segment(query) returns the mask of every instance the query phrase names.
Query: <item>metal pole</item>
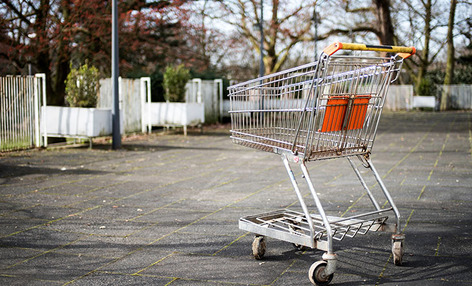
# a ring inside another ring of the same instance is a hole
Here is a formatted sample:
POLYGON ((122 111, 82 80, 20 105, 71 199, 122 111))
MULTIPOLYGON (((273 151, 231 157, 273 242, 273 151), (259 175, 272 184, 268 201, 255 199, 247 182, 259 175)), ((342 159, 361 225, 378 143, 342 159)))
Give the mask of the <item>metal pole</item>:
POLYGON ((318 22, 316 8, 316 4, 315 2, 313 14, 314 28, 314 60, 316 61, 318 57, 317 48, 318 35, 317 26, 318 22))
POLYGON ((264 37, 263 28, 263 0, 261 0, 261 10, 260 29, 260 33, 261 37, 260 42, 260 74, 259 72, 260 77, 264 76, 264 71, 263 52, 263 41, 264 37))
POLYGON ((121 148, 120 116, 119 103, 119 83, 118 79, 119 75, 119 67, 118 63, 119 59, 118 44, 118 5, 117 0, 113 0, 112 3, 112 93, 113 97, 112 120, 112 149, 116 150, 117 149, 121 148))

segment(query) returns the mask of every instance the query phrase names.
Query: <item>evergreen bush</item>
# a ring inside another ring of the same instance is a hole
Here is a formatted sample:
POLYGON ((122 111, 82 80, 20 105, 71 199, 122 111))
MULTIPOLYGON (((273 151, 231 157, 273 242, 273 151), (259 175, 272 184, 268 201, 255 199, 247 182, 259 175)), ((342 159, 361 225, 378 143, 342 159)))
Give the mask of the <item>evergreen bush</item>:
POLYGON ((190 81, 190 74, 189 70, 185 68, 183 64, 176 66, 168 66, 166 69, 164 74, 163 85, 165 92, 165 100, 173 102, 181 102, 185 101, 185 86, 189 79, 190 81))
POLYGON ((93 66, 89 67, 87 63, 76 69, 72 68, 65 81, 66 87, 66 100, 70 107, 96 107, 98 98, 98 92, 100 87, 99 80, 100 75, 98 69, 93 66))

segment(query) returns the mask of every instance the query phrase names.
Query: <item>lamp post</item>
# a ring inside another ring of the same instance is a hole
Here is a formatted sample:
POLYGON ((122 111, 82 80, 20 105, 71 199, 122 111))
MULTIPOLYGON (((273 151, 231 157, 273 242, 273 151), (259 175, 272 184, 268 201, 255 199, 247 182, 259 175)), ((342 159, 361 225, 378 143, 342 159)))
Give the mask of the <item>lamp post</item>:
POLYGON ((117 149, 121 148, 120 116, 119 103, 119 83, 118 79, 119 75, 119 67, 118 63, 119 59, 118 46, 118 7, 117 0, 113 0, 112 3, 112 69, 112 93, 113 97, 112 118, 112 149, 116 150, 117 149))
POLYGON ((317 49, 318 33, 318 21, 319 21, 316 9, 316 4, 315 2, 313 13, 314 31, 314 60, 316 61, 318 57, 317 49))
POLYGON ((261 0, 261 9, 260 14, 261 12, 260 26, 259 24, 260 32, 260 68, 259 75, 260 77, 264 76, 264 70, 263 53, 263 42, 264 38, 263 27, 263 20, 264 22, 263 13, 263 0, 261 0))

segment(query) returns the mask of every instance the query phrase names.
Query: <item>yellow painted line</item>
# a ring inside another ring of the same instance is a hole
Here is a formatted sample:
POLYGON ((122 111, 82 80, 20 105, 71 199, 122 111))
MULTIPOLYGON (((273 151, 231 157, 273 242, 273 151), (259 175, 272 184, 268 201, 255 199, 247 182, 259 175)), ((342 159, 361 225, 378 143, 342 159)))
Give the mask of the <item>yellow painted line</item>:
POLYGON ((402 233, 404 233, 406 228, 408 225, 413 214, 415 210, 413 209, 410 214, 406 221, 406 222, 402 230, 402 233))
POLYGON ((210 216, 215 214, 227 208, 244 200, 250 197, 270 188, 280 183, 278 182, 275 183, 260 189, 250 194, 239 200, 233 202, 216 210, 216 211, 210 213, 184 226, 165 235, 164 235, 148 244, 149 245, 151 245, 167 237, 180 231, 209 217, 210 216))
MULTIPOLYGON (((294 202, 286 206, 286 208, 289 208, 298 203, 299 203, 299 200, 295 200, 294 202)), ((308 193, 304 195, 303 194, 303 198, 305 198, 311 195, 312 194, 308 193)))
POLYGON ((430 180, 435 168, 436 168, 440 158, 441 158, 442 155, 446 145, 450 136, 450 134, 448 133, 440 151, 437 158, 429 175, 427 179, 427 181, 431 181, 430 180))
POLYGON ((439 248, 441 243, 441 239, 442 239, 439 235, 438 240, 435 253, 434 256, 439 256, 439 248))
POLYGON ((40 227, 47 226, 51 224, 62 220, 68 218, 72 216, 76 216, 91 210, 97 209, 98 208, 103 206, 105 205, 97 205, 87 209, 71 214, 70 214, 67 216, 59 218, 37 225, 12 233, 2 236, 0 238, 3 238, 13 236, 17 234, 31 230, 36 229, 40 227))
POLYGON ((423 142, 425 138, 429 135, 430 131, 428 131, 418 142, 404 157, 400 160, 389 170, 387 172, 383 177, 384 178, 388 175, 398 166, 405 160, 414 152, 415 152, 419 145, 423 142))
POLYGON ((390 255, 385 264, 379 276, 378 277, 376 284, 375 284, 376 286, 380 284, 381 279, 382 279, 385 272, 389 263, 392 258, 393 254, 390 254, 390 255))
POLYGON ((2 274, 0 274, 0 277, 4 277, 15 278, 19 276, 16 275, 2 274))
POLYGON ((282 271, 282 273, 272 281, 269 285, 272 285, 277 281, 291 268, 292 268, 292 266, 299 260, 297 259, 293 259, 293 260, 287 268, 282 271))
MULTIPOLYGON (((120 201, 148 192, 167 187, 168 186, 189 180, 200 177, 212 174, 216 171, 212 170, 205 173, 203 173, 190 177, 186 177, 180 180, 161 185, 153 189, 147 189, 140 192, 136 193, 108 202, 104 204, 97 205, 63 217, 48 221, 44 223, 37 225, 12 233, 0 237, 1 238, 9 237, 20 233, 35 229, 41 227, 49 225, 62 220, 70 217, 79 215, 92 210, 108 205, 112 205, 120 201)), ((112 185, 123 184, 130 181, 126 180, 119 183, 112 185)), ((220 168, 220 170, 224 170, 224 168, 220 168)))
MULTIPOLYGON (((429 130, 408 153, 401 159, 390 169, 386 172, 386 174, 382 176, 382 179, 384 179, 397 167, 404 161, 414 152, 415 152, 418 147, 425 139, 429 134, 430 132, 429 130)), ((352 205, 348 207, 348 209, 340 216, 342 217, 356 205, 363 197, 367 195, 367 192, 364 192, 352 205)), ((371 188, 375 187, 378 183, 379 182, 375 182, 370 188, 371 188)), ((401 182, 403 183, 405 179, 401 182)), ((388 202, 389 201, 385 202, 388 203, 388 202)))
MULTIPOLYGON (((136 235, 136 234, 151 228, 161 223, 162 222, 157 222, 150 224, 145 227, 141 228, 137 230, 127 234, 123 236, 119 236, 118 237, 127 238, 131 236, 136 235)), ((117 236, 105 236, 108 237, 117 237, 117 236)), ((101 236, 99 235, 93 234, 96 236, 101 236)))
MULTIPOLYGON (((107 188, 112 187, 123 184, 130 181, 121 181, 123 182, 118 182, 113 184, 104 186, 96 187, 87 191, 81 193, 65 194, 60 192, 56 193, 52 192, 42 192, 39 194, 43 195, 60 196, 68 197, 72 197, 83 196, 97 191, 103 189, 107 188)), ((62 207, 68 207, 68 205, 64 206, 62 207)), ((82 203, 82 201, 81 201, 77 203, 82 203)))
POLYGON ((179 278, 173 277, 173 279, 169 282, 166 284, 164 285, 167 286, 176 281, 177 280, 179 280, 179 278))
POLYGON ((133 275, 137 275, 153 266, 174 255, 176 253, 174 252, 171 253, 164 257, 151 264, 144 268, 132 274, 133 275))
MULTIPOLYGON (((73 283, 100 270, 101 269, 118 261, 126 257, 144 249, 145 246, 149 246, 154 244, 165 238, 182 230, 200 221, 205 219, 210 216, 223 210, 252 196, 257 194, 272 187, 279 184, 286 179, 284 179, 275 183, 262 188, 248 195, 241 199, 222 207, 217 210, 202 217, 180 228, 162 236, 159 238, 151 242, 146 245, 132 251, 103 265, 83 275, 65 283, 62 285, 68 285, 73 283)), ((193 178, 202 176, 202 174, 198 175, 187 179, 191 179, 193 178)), ((134 194, 128 197, 134 196, 138 194, 134 194)), ((207 173, 214 173, 214 171, 210 171, 212 172, 207 173)), ((180 180, 185 181, 186 179, 180 180)), ((266 169, 271 169, 270 167, 266 169)), ((170 183, 166 185, 170 185, 170 183)))
MULTIPOLYGON (((308 168, 310 172, 319 168, 329 163, 326 160, 325 162, 312 168, 308 168)), ((334 181, 341 176, 341 174, 334 177, 329 181, 324 183, 324 185, 326 185, 330 182, 332 182, 334 181)), ((286 206, 286 208, 289 208, 298 203, 299 203, 299 200, 297 199, 292 203, 286 206)), ((295 177, 300 176, 302 173, 302 171, 297 172, 299 173, 294 174, 295 177)), ((305 198, 311 195, 311 192, 308 193, 302 196, 305 198)), ((293 189, 293 188, 294 187, 290 188, 293 189)), ((298 180, 297 183, 298 185, 298 180)))
POLYGON ((401 181, 400 186, 402 186, 406 180, 406 178, 405 178, 401 181))
POLYGON ((231 246, 232 244, 236 243, 236 242, 250 234, 250 232, 246 232, 246 233, 240 236, 228 244, 226 245, 225 246, 214 253, 213 252, 212 256, 216 256, 217 254, 231 246))
MULTIPOLYGON (((448 141, 450 134, 448 133, 440 151, 434 164, 427 178, 427 181, 430 181, 435 169, 436 168, 441 157, 448 141)), ((426 186, 427 185, 424 185, 417 199, 418 200, 420 200, 425 190, 426 186)), ((454 122, 450 124, 452 124, 455 122, 453 121, 454 122)))
MULTIPOLYGON (((469 129, 469 136, 470 150, 471 164, 472 162, 472 130, 469 129)), ((470 125, 470 121, 469 119, 469 123, 470 125)))
MULTIPOLYGON (((381 279, 382 279, 385 272, 393 256, 392 252, 389 256, 389 257, 384 265, 384 266, 381 272, 378 277, 376 284, 375 284, 376 286, 380 284, 381 279)), ((414 210, 412 210, 409 216, 403 229, 402 228, 402 233, 404 232, 414 212, 414 210)))
POLYGON ((101 176, 103 175, 95 175, 97 176, 88 177, 76 180, 68 181, 60 183, 56 185, 39 188, 25 193, 23 194, 18 195, 18 197, 23 197, 27 195, 37 193, 47 189, 59 187, 64 185, 77 183, 85 180, 90 179, 96 178, 101 176))
POLYGON ((417 196, 417 200, 420 200, 425 190, 426 186, 427 185, 424 185, 418 197, 417 196))
POLYGON ((386 200, 382 206, 384 208, 387 206, 388 202, 388 200, 386 200))
MULTIPOLYGON (((0 237, 3 238, 13 236, 17 234, 31 230, 57 222, 70 217, 79 215, 92 210, 102 207, 106 205, 110 205, 117 202, 151 191, 166 187, 170 185, 193 179, 199 177, 211 174, 214 174, 214 170, 208 172, 191 177, 187 177, 183 179, 162 185, 159 186, 154 189, 149 189, 120 198, 105 204, 96 205, 92 207, 88 208, 72 214, 67 215, 67 216, 48 221, 42 224, 37 225, 12 233, 0 237)), ((130 180, 126 180, 121 182, 110 185, 114 186, 128 182, 130 180)), ((105 186, 104 188, 109 186, 105 186)), ((223 170, 223 168, 220 169, 223 170)))
POLYGON ((324 185, 328 185, 333 182, 337 180, 338 179, 344 175, 340 174, 335 176, 332 178, 332 179, 323 183, 324 185))
POLYGON ((152 210, 145 213, 139 215, 127 220, 128 221, 133 221, 139 218, 153 213, 164 208, 166 208, 173 205, 181 202, 185 200, 185 198, 172 202, 157 208, 153 209, 152 210))
POLYGON ((340 216, 342 217, 352 209, 362 198, 366 196, 367 192, 364 192, 358 199, 351 204, 352 205, 348 207, 345 212, 342 212, 344 213, 340 216))
POLYGON ((59 246, 55 248, 42 252, 36 255, 23 260, 9 266, 5 268, 8 269, 9 269, 14 267, 32 260, 36 258, 44 255, 58 250, 63 248, 67 246, 75 243, 88 237, 92 236, 93 235, 88 235, 86 236, 85 236, 70 242, 59 246))

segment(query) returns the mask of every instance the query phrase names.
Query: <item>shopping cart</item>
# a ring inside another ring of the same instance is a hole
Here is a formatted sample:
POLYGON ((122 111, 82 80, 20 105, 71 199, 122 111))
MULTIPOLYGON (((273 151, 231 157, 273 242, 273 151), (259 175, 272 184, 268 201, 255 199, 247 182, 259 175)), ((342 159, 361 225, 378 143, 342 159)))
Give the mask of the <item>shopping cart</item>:
POLYGON ((402 231, 399 212, 369 156, 372 148, 389 84, 397 79, 404 59, 415 53, 415 47, 374 46, 358 44, 334 43, 326 48, 316 62, 237 84, 229 87, 231 127, 231 137, 234 143, 280 155, 301 206, 301 212, 286 209, 240 218, 239 228, 256 234, 252 247, 255 259, 262 259, 266 248, 265 237, 270 237, 293 243, 296 247, 309 247, 326 251, 321 260, 314 263, 309 270, 309 280, 316 285, 329 285, 336 268, 337 257, 333 250, 333 240, 340 240, 373 231, 392 231, 392 250, 394 265, 402 264, 404 235, 402 231), (327 216, 316 191, 306 166, 307 161, 339 158, 346 157, 372 203, 372 210, 347 217, 327 216), (366 168, 370 169, 388 202, 388 206, 380 206, 352 159, 356 155, 366 168), (310 212, 290 166, 295 163, 299 165, 316 206, 316 212, 310 212), (333 55, 340 50, 355 51, 358 55, 333 55), (385 56, 371 55, 362 55, 363 51, 383 52, 385 56), (387 224, 388 215, 394 212, 395 224, 387 224))

